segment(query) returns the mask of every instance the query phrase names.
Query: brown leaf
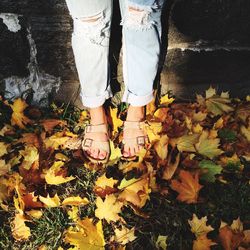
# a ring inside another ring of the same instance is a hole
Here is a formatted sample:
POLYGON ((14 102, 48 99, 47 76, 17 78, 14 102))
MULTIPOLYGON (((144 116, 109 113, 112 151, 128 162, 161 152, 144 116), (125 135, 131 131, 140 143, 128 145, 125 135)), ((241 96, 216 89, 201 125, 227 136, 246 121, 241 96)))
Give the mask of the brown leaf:
POLYGON ((179 194, 177 197, 178 200, 188 203, 197 203, 198 199, 198 195, 200 190, 202 187, 203 186, 199 184, 199 177, 197 172, 194 176, 190 173, 190 172, 182 170, 181 170, 179 174, 180 181, 174 180, 171 181, 171 188, 179 193, 179 194))

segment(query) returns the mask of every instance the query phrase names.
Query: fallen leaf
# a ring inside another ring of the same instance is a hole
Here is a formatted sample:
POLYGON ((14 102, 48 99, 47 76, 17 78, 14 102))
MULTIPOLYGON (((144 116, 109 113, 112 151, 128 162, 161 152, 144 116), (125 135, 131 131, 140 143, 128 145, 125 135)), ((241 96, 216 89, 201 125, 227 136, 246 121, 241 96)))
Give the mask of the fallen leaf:
POLYGON ((32 146, 25 146, 25 149, 19 151, 20 155, 24 157, 24 159, 22 163, 22 167, 27 170, 28 170, 33 166, 31 165, 36 164, 37 168, 39 167, 39 153, 36 147, 32 146))
POLYGON ((117 133, 119 128, 121 128, 123 124, 123 121, 117 116, 118 110, 118 108, 113 108, 113 110, 110 106, 110 114, 112 119, 112 123, 113 127, 112 132, 113 135, 117 133))
POLYGON ((167 250, 167 244, 166 242, 168 237, 167 236, 159 235, 156 241, 155 245, 157 249, 167 250))
POLYGON ((246 128, 246 127, 242 125, 240 128, 240 130, 243 136, 244 135, 248 141, 249 143, 250 141, 250 128, 246 128))
POLYGON ((121 208, 123 205, 123 203, 118 201, 116 197, 112 194, 111 195, 107 195, 104 200, 104 201, 99 197, 97 197, 96 202, 97 209, 95 211, 95 216, 100 219, 107 219, 105 220, 109 223, 112 221, 117 221, 121 219, 121 217, 117 214, 121 212, 121 208))
POLYGON ((214 182, 216 180, 215 175, 219 174, 221 173, 223 168, 219 165, 216 164, 212 161, 208 160, 202 160, 199 164, 200 169, 202 170, 201 173, 201 179, 202 179, 208 182, 214 182))
POLYGON ((78 220, 77 225, 78 230, 72 227, 68 228, 65 234, 64 240, 65 242, 75 246, 80 250, 104 250, 105 243, 102 226, 102 221, 100 221, 95 225, 93 225, 93 223, 91 219, 87 218, 83 220, 78 220))
POLYGON ((203 217, 200 220, 195 213, 193 216, 192 220, 188 220, 188 222, 191 228, 192 233, 194 233, 196 237, 198 237, 204 235, 205 235, 211 231, 212 231, 215 229, 209 225, 208 227, 207 224, 207 216, 203 217))
POLYGON ((68 197, 63 200, 62 205, 67 206, 65 205, 76 206, 85 205, 89 204, 89 200, 88 199, 84 197, 84 198, 79 197, 81 196, 76 196, 74 197, 68 197))
POLYGON ((213 240, 208 239, 206 235, 200 235, 202 236, 198 236, 196 240, 193 241, 193 250, 210 250, 211 248, 211 246, 218 244, 212 241, 213 240))
POLYGON ((11 119, 11 125, 16 125, 23 129, 29 123, 31 123, 31 120, 24 115, 24 111, 28 106, 26 102, 20 98, 17 98, 12 105, 10 105, 13 111, 11 119))
POLYGON ((51 132, 54 128, 55 127, 59 125, 66 125, 66 121, 61 120, 57 119, 48 119, 40 121, 40 123, 44 128, 46 132, 51 132))
POLYGON ((39 200, 45 204, 47 208, 48 207, 59 207, 60 205, 60 199, 57 194, 53 197, 50 197, 48 193, 47 197, 39 196, 39 200))
POLYGON ((7 144, 3 143, 5 142, 0 142, 0 157, 1 157, 6 154, 8 153, 7 150, 7 144))
POLYGON ((171 181, 171 188, 179 193, 179 194, 177 197, 178 200, 188 203, 197 203, 198 199, 198 195, 200 190, 203 186, 199 184, 199 177, 197 172, 193 177, 191 173, 187 171, 181 170, 179 174, 180 181, 174 180, 171 181))
POLYGON ((124 226, 123 225, 121 229, 117 229, 117 227, 114 231, 115 235, 113 238, 113 240, 123 245, 128 244, 126 243, 131 242, 135 240, 136 238, 135 233, 135 229, 134 227, 130 229, 129 229, 124 226))
POLYGON ((140 208, 144 206, 146 202, 149 198, 149 192, 150 194, 151 190, 149 187, 149 177, 145 175, 145 176, 139 179, 134 178, 130 180, 123 179, 119 187, 118 188, 123 190, 119 195, 118 199, 122 201, 127 201, 140 208))
POLYGON ((3 175, 7 174, 11 169, 11 165, 6 163, 5 160, 0 160, 0 176, 3 175))
POLYGON ((220 139, 216 138, 210 139, 208 138, 209 134, 208 131, 203 131, 201 135, 200 134, 199 142, 195 144, 195 147, 198 153, 202 155, 206 156, 211 159, 223 153, 223 151, 222 150, 218 148, 220 144, 220 139))
POLYGON ((26 240, 31 236, 31 232, 29 227, 27 225, 26 227, 25 221, 28 221, 25 217, 24 215, 17 213, 15 216, 13 221, 12 222, 12 234, 15 239, 15 240, 19 241, 26 240))
POLYGON ((154 145, 154 148, 157 154, 161 160, 165 160, 167 158, 168 152, 168 143, 169 139, 167 135, 163 135, 160 139, 161 140, 157 141, 154 145))
POLYGON ((69 177, 65 177, 61 175, 60 174, 61 171, 64 165, 64 162, 60 161, 56 161, 46 172, 45 175, 45 179, 48 184, 53 185, 60 185, 60 184, 68 182, 75 179, 76 178, 71 176, 69 177))
POLYGON ((168 94, 165 95, 160 98, 160 104, 163 105, 168 105, 174 102, 175 99, 171 97, 170 98, 168 94))

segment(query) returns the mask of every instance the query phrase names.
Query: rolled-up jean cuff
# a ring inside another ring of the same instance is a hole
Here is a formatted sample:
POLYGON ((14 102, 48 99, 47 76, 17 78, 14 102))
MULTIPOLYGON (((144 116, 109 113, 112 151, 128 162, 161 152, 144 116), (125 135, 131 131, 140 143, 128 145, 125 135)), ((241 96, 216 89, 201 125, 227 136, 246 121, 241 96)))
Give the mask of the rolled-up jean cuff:
POLYGON ((97 96, 83 96, 85 95, 81 94, 81 99, 84 106, 88 108, 94 108, 102 106, 105 102, 105 101, 111 97, 112 97, 112 93, 107 90, 106 90, 104 94, 105 95, 97 96))
POLYGON ((139 96, 134 94, 130 92, 124 93, 122 100, 124 102, 126 102, 133 106, 144 106, 151 102, 153 99, 154 98, 153 91, 152 92, 148 94, 143 96, 139 96))

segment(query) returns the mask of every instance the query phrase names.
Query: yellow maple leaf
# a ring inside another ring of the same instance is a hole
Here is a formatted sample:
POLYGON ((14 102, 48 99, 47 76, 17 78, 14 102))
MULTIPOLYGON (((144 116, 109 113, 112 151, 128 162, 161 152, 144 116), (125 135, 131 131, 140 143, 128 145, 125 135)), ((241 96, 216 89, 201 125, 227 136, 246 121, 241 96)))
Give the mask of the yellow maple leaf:
POLYGON ((199 180, 198 173, 196 173, 193 177, 192 174, 190 172, 183 170, 181 170, 179 174, 180 181, 174 180, 171 181, 171 188, 179 193, 179 194, 177 197, 178 200, 188 203, 196 203, 198 200, 198 195, 200 190, 203 186, 199 184, 199 180))
POLYGON ((123 179, 119 187, 119 189, 123 189, 119 196, 119 200, 125 201, 129 202, 138 207, 143 207, 148 199, 149 199, 149 192, 150 194, 151 190, 149 187, 149 177, 146 175, 139 179, 132 178, 134 179, 129 180, 123 179))
POLYGON ((39 153, 36 147, 32 146, 25 146, 25 149, 19 151, 20 155, 21 155, 25 158, 24 159, 21 165, 24 169, 29 170, 35 162, 36 162, 38 166, 39 157, 39 153))
POLYGON ((64 148, 67 144, 68 140, 72 139, 73 138, 77 139, 77 135, 75 134, 63 131, 59 132, 58 132, 47 138, 44 141, 46 148, 52 148, 57 149, 61 147, 64 148))
POLYGON ((169 108, 165 107, 160 107, 162 108, 158 108, 153 114, 154 114, 154 118, 158 119, 157 120, 157 121, 164 122, 166 121, 168 114, 168 112, 169 108))
POLYGON ((104 189, 107 187, 109 187, 113 188, 114 186, 114 185, 119 181, 112 178, 107 178, 105 174, 101 175, 103 176, 98 177, 98 178, 95 183, 95 186, 100 187, 104 189))
POLYGON ((173 103, 175 99, 171 97, 170 99, 168 94, 165 95, 160 98, 160 104, 163 105, 167 105, 173 103))
POLYGON ((198 153, 202 155, 206 156, 211 159, 223 153, 223 151, 222 150, 218 148, 220 143, 220 139, 218 138, 214 138, 210 139, 209 136, 209 132, 207 131, 203 131, 201 135, 200 134, 199 142, 195 144, 195 147, 198 153))
POLYGON ((148 105, 147 103, 146 110, 146 115, 148 116, 152 116, 152 113, 153 115, 156 109, 155 100, 155 98, 153 98, 153 99, 148 105))
POLYGON ((63 200, 62 205, 66 205, 64 206, 68 205, 73 206, 85 205, 89 204, 89 200, 88 199, 84 197, 85 198, 81 198, 80 196, 77 196, 73 197, 68 197, 63 200))
POLYGON ((110 194, 112 195, 107 195, 104 200, 104 201, 99 197, 97 197, 96 202, 97 209, 95 211, 95 216, 100 219, 106 219, 109 224, 112 221, 117 221, 121 219, 121 217, 117 214, 121 212, 121 209, 123 205, 123 203, 118 201, 114 194, 110 194))
POLYGON ((170 142, 173 147, 175 147, 177 145, 178 150, 181 152, 185 151, 186 152, 196 152, 194 145, 198 142, 199 134, 187 134, 189 135, 184 135, 178 138, 171 138, 170 142))
POLYGON ((212 241, 213 240, 208 239, 206 235, 202 235, 198 237, 197 238, 197 239, 193 241, 193 250, 210 250, 211 248, 211 246, 218 244, 212 241))
POLYGON ((18 173, 15 173, 11 174, 7 174, 4 176, 0 176, 0 203, 1 203, 11 197, 12 194, 15 189, 16 186, 19 186, 22 179, 22 178, 18 173))
POLYGON ((244 231, 243 230, 243 223, 241 221, 239 217, 235 220, 233 220, 233 221, 230 227, 231 227, 232 230, 237 233, 240 232, 244 231))
POLYGON ((101 220, 95 225, 93 224, 91 219, 87 218, 83 220, 79 220, 77 223, 77 227, 75 228, 69 227, 66 232, 64 240, 65 242, 75 246, 80 250, 104 250, 105 243, 102 226, 102 222, 101 220))
POLYGON ((167 160, 166 165, 164 164, 165 165, 164 168, 163 172, 162 179, 169 180, 172 178, 180 162, 180 157, 181 153, 180 155, 179 151, 176 157, 174 162, 173 159, 172 154, 170 154, 167 160))
POLYGON ((157 239, 155 244, 158 250, 159 249, 167 250, 167 244, 166 242, 168 237, 163 235, 159 235, 157 239))
POLYGON ((33 218, 38 219, 42 217, 43 213, 43 211, 39 210, 38 210, 32 209, 34 210, 25 211, 26 214, 33 218))
POLYGON ((15 240, 19 241, 23 240, 27 240, 31 235, 30 227, 26 226, 25 221, 28 221, 23 214, 21 214, 17 213, 14 218, 14 219, 11 224, 12 226, 12 234, 15 239, 15 240))
POLYGON ((155 141, 160 139, 161 137, 159 133, 162 131, 162 123, 160 122, 148 122, 149 125, 148 126, 146 125, 145 129, 147 134, 149 138, 149 140, 152 144, 155 141))
POLYGON ((214 96, 215 94, 216 96, 216 92, 215 87, 214 89, 211 85, 208 90, 205 91, 206 95, 206 98, 209 98, 214 96))
POLYGON ((0 160, 0 176, 3 175, 4 175, 10 171, 11 167, 11 165, 6 163, 5 160, 0 160))
POLYGON ((115 233, 115 237, 114 235, 113 240, 123 245, 128 244, 126 243, 131 242, 136 239, 135 233, 135 229, 134 227, 130 229, 129 229, 124 226, 123 225, 121 229, 117 229, 117 227, 114 231, 115 233))
POLYGON ((245 136, 248 141, 249 143, 250 141, 250 127, 248 128, 246 128, 246 127, 242 125, 240 128, 241 133, 245 136))
POLYGON ((76 178, 72 176, 68 177, 65 177, 61 175, 58 175, 62 169, 63 165, 64 167, 64 162, 60 161, 56 161, 46 172, 45 177, 46 182, 49 184, 53 185, 57 185, 68 182, 75 179, 76 178))
POLYGON ((28 106, 26 102, 20 98, 17 98, 12 105, 10 105, 13 111, 11 119, 11 125, 16 125, 20 127, 21 128, 25 128, 25 125, 32 122, 31 121, 31 120, 24 115, 24 111, 28 106))
POLYGON ((165 160, 167 158, 168 152, 168 145, 169 139, 167 135, 163 135, 160 139, 161 140, 157 141, 154 145, 154 148, 157 154, 161 160, 165 160))
POLYGON ((0 142, 0 157, 1 157, 6 154, 8 153, 7 150, 7 144, 3 143, 5 142, 0 142))
POLYGON ((57 194, 53 197, 50 197, 48 193, 47 197, 39 196, 39 200, 44 203, 47 207, 59 207, 60 205, 60 199, 57 194))
POLYGON ((113 108, 113 110, 110 106, 110 113, 112 120, 113 128, 112 133, 113 135, 118 132, 118 128, 122 127, 123 123, 123 121, 117 116, 118 108, 113 108))
POLYGON ((78 222, 77 221, 79 218, 79 206, 71 206, 68 210, 67 208, 67 213, 70 219, 74 221, 74 222, 78 222))
POLYGON ((109 165, 113 166, 121 157, 122 156, 121 151, 122 150, 118 147, 115 147, 114 142, 112 141, 110 141, 110 156, 108 164, 109 165))
POLYGON ((192 220, 188 220, 188 222, 191 228, 192 233, 193 233, 198 237, 205 234, 209 233, 209 232, 214 230, 214 228, 209 225, 208 227, 207 224, 207 216, 203 217, 200 220, 195 213, 193 216, 192 220))

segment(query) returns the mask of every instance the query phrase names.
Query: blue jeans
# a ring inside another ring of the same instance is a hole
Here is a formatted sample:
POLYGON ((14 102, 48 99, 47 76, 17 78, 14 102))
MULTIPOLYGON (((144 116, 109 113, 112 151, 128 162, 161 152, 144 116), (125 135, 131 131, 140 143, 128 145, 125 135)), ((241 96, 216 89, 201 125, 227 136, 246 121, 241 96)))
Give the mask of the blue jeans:
MULTIPOLYGON (((153 83, 158 69, 158 65, 160 49, 161 25, 161 14, 163 5, 165 0, 120 0, 120 7, 122 16, 123 34, 123 71, 125 87, 125 91, 122 100, 134 106, 143 106, 149 103, 153 98, 153 83)), ((108 60, 110 33, 112 14, 113 0, 66 0, 69 10, 74 22, 74 29, 72 37, 72 46, 74 53, 76 65, 81 85, 81 97, 84 106, 91 108, 101 106, 107 98, 111 97, 109 64, 108 60)))

